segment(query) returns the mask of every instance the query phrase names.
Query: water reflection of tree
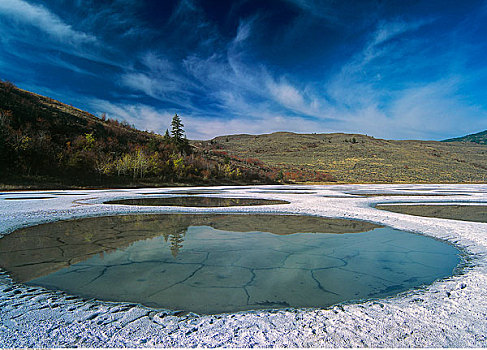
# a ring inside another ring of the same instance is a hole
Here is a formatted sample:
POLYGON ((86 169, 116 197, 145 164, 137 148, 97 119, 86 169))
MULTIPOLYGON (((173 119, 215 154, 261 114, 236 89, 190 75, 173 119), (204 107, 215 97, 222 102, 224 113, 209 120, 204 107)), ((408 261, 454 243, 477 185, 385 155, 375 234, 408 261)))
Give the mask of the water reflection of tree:
POLYGON ((179 251, 183 246, 184 237, 186 232, 186 229, 182 229, 180 230, 179 230, 174 233, 170 234, 170 239, 169 237, 170 243, 170 247, 171 253, 175 259, 177 256, 179 251))
POLYGON ((191 218, 187 215, 176 214, 166 216, 164 222, 165 230, 161 233, 164 238, 165 242, 169 241, 171 253, 175 259, 183 246, 184 238, 191 221, 190 220, 191 218))
POLYGON ((180 249, 183 247, 184 237, 186 233, 187 229, 188 228, 181 228, 183 229, 179 229, 172 233, 164 232, 162 234, 166 243, 167 242, 169 241, 171 253, 176 259, 180 249))
POLYGON ((345 233, 369 231, 380 226, 366 222, 308 216, 287 215, 211 214, 142 214, 140 215, 124 215, 88 218, 39 225, 21 229, 0 239, 0 266, 18 281, 25 282, 48 274, 70 265, 83 261, 94 255, 126 248, 138 241, 163 236, 174 258, 178 255, 182 248, 186 232, 190 226, 208 226, 218 230, 237 232, 249 232, 260 231, 283 235, 302 232, 345 233))

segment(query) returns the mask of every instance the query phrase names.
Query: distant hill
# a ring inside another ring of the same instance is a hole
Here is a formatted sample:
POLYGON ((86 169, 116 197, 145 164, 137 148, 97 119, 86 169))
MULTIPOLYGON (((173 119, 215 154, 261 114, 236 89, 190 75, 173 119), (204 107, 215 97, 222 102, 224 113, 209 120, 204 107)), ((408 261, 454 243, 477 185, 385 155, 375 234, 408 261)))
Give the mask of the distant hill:
POLYGON ((174 138, 138 130, 126 123, 94 115, 52 99, 20 89, 10 83, 0 81, 0 188, 57 188, 79 186, 159 186, 179 184, 230 184, 314 182, 371 183, 447 183, 478 182, 487 181, 487 145, 471 142, 403 141, 384 140, 358 134, 298 134, 287 132, 259 135, 238 135, 220 136, 208 141, 190 141, 191 148, 183 148, 174 138))
POLYGON ((266 166, 280 169, 284 181, 294 180, 301 181, 307 177, 306 173, 312 171, 340 182, 354 183, 444 183, 478 182, 487 181, 487 146, 473 143, 451 143, 432 141, 401 141, 377 139, 366 135, 337 133, 331 134, 298 134, 286 132, 280 132, 264 135, 238 135, 220 136, 208 141, 200 142, 200 146, 227 153, 229 157, 237 157, 243 159, 256 159, 266 166))
POLYGON ((95 186, 143 186, 174 184, 268 183, 272 181, 268 175, 275 170, 262 167, 257 167, 226 158, 220 154, 204 153, 189 146, 187 141, 138 130, 126 123, 111 119, 97 117, 89 113, 44 96, 20 89, 9 82, 0 81, 0 184, 5 188, 95 186))
POLYGON ((487 130, 481 132, 460 137, 453 138, 444 140, 444 142, 467 142, 476 143, 480 144, 487 145, 487 130))

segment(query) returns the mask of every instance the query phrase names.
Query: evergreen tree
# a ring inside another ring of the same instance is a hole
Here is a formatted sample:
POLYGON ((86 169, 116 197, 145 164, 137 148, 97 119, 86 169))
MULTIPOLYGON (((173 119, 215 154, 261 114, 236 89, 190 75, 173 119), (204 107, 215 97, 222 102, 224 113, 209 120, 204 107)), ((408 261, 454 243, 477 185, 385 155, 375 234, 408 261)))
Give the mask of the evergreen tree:
POLYGON ((172 136, 172 140, 175 145, 179 151, 183 153, 190 154, 192 150, 187 139, 183 128, 184 126, 182 122, 180 117, 176 114, 175 114, 172 120, 171 124, 172 128, 171 132, 172 136))
POLYGON ((171 135, 170 137, 169 132, 167 128, 166 131, 163 137, 167 144, 171 139, 171 135))
POLYGON ((174 140, 177 144, 181 142, 183 140, 184 132, 183 128, 184 126, 182 123, 181 118, 176 114, 175 114, 172 120, 171 124, 172 128, 171 133, 174 140))

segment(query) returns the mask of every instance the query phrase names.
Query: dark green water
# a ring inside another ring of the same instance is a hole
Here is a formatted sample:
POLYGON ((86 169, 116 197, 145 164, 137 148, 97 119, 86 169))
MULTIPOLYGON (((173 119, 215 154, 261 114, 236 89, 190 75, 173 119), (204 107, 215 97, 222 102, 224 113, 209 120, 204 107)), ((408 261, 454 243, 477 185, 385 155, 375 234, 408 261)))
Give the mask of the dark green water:
POLYGON ((180 196, 176 197, 152 197, 129 199, 116 200, 104 202, 106 204, 116 204, 142 206, 173 206, 196 207, 218 207, 241 206, 270 205, 289 204, 289 201, 277 200, 273 200, 253 198, 236 198, 214 197, 201 197, 180 196))
POLYGON ((77 220, 43 225, 21 230, 0 240, 0 263, 15 279, 28 284, 63 290, 76 295, 110 301, 137 302, 151 307, 190 311, 205 314, 267 308, 298 307, 326 307, 340 302, 388 296, 450 276, 460 261, 459 251, 451 245, 426 237, 358 221, 319 218, 306 216, 250 215, 172 215, 135 215, 77 220), (7 253, 14 246, 22 246, 23 252, 7 253), (33 240, 38 250, 34 251, 24 243, 33 240))

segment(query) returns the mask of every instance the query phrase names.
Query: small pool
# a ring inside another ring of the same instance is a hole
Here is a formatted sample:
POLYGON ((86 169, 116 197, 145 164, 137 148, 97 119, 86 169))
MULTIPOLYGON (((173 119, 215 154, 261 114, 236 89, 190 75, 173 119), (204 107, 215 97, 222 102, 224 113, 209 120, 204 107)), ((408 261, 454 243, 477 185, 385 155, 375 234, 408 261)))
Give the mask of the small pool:
POLYGON ((445 203, 436 205, 432 204, 424 205, 416 204, 412 205, 402 204, 397 205, 391 204, 378 204, 375 206, 377 209, 410 215, 426 217, 431 217, 464 221, 481 222, 487 223, 487 205, 484 205, 472 203, 470 205, 452 204, 443 204, 445 203))
POLYGON ((395 197, 393 196, 402 197, 416 197, 414 196, 423 197, 435 197, 458 196, 463 196, 467 194, 460 194, 438 193, 428 193, 412 192, 396 193, 398 192, 390 193, 372 193, 352 192, 348 192, 347 194, 365 197, 395 197))
POLYGON ((119 301, 140 303, 149 307, 188 311, 205 314, 261 309, 297 307, 325 307, 342 302, 390 296, 434 281, 452 275, 461 260, 459 250, 449 244, 427 237, 359 221, 292 215, 196 214, 145 214, 81 219, 44 224, 19 230, 0 239, 0 265, 18 282, 50 289, 66 291, 74 295, 108 301, 119 301))
POLYGON ((219 194, 223 192, 223 190, 214 190, 198 189, 194 189, 192 190, 181 190, 169 191, 149 192, 141 193, 139 194, 148 195, 172 195, 176 194, 183 195, 192 195, 213 194, 219 194))
POLYGON ((192 196, 178 196, 174 197, 161 197, 125 199, 108 201, 104 204, 116 204, 142 206, 171 206, 194 207, 218 207, 241 206, 270 205, 287 204, 291 202, 280 200, 275 200, 252 198, 236 198, 214 197, 192 196))
POLYGON ((1 198, 4 200, 36 200, 53 199, 57 197, 48 196, 50 197, 44 196, 40 196, 38 197, 15 197, 1 198))

